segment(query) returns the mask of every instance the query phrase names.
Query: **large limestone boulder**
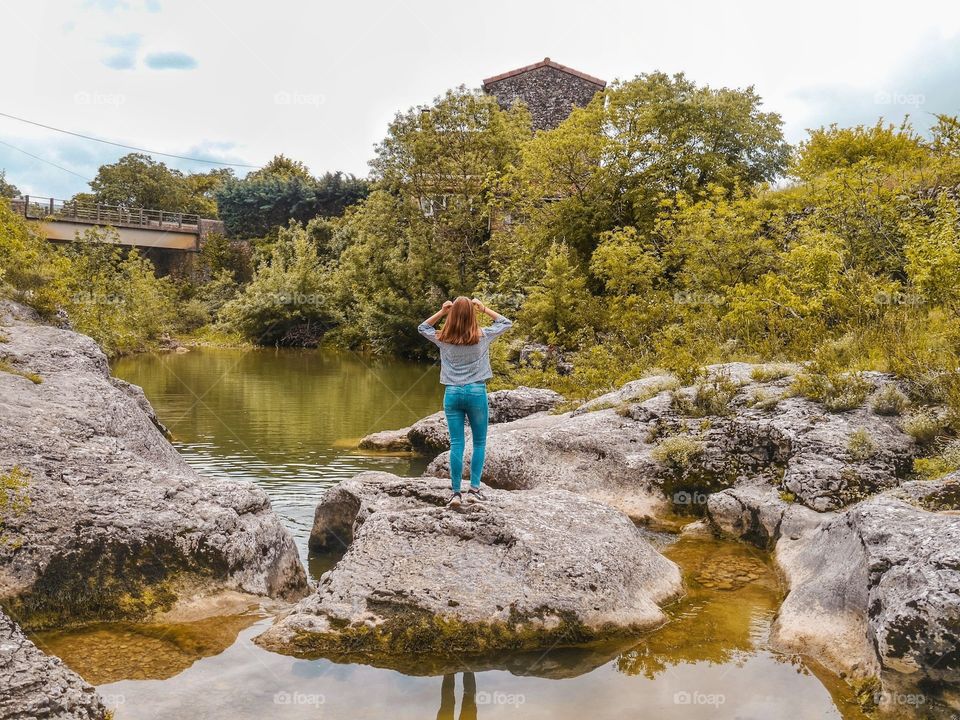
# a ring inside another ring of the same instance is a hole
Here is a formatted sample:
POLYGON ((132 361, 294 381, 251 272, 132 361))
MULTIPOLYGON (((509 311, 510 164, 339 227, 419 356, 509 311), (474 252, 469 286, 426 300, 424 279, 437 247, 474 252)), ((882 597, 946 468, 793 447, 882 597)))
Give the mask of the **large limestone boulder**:
POLYGON ((0 371, 0 474, 13 475, 24 485, 19 495, 29 500, 7 509, 0 552, 0 601, 26 626, 36 628, 97 619, 141 618, 189 599, 226 590, 294 600, 306 594, 307 582, 294 542, 272 510, 266 493, 251 484, 204 477, 193 471, 166 440, 140 388, 110 377, 106 358, 92 339, 74 332, 37 324, 21 309, 7 305, 0 355, 9 371, 0 371))
MULTIPOLYGON (((426 417, 407 428, 377 432, 363 438, 358 446, 362 449, 385 451, 412 450, 420 454, 432 455, 449 449, 449 435, 444 415, 442 411, 426 417)), ((563 400, 562 396, 551 390, 521 386, 513 389, 492 392, 488 395, 490 424, 504 423, 550 410, 563 400)))
POLYGON ((933 692, 960 681, 960 541, 960 472, 935 481, 911 481, 839 512, 818 513, 795 503, 785 502, 772 487, 742 486, 711 495, 708 501, 708 519, 721 533, 775 549, 775 559, 789 589, 773 627, 771 639, 781 650, 810 655, 834 671, 855 678, 881 678, 884 691, 876 696, 879 701, 898 691, 914 692, 919 684, 933 692))
POLYGON ((808 532, 834 517, 834 513, 819 513, 800 504, 786 501, 776 489, 768 484, 741 485, 710 495, 707 499, 707 516, 712 525, 724 536, 748 541, 765 549, 774 549, 781 539, 797 541, 808 532))
POLYGON ((0 611, 0 718, 7 720, 103 720, 108 717, 106 709, 93 688, 56 658, 45 654, 32 643, 6 614, 0 611))
MULTIPOLYGON (((712 391, 710 384, 670 389, 669 378, 659 376, 639 381, 568 414, 527 418, 494 426, 489 430, 484 478, 491 486, 512 489, 561 487, 610 504, 635 517, 658 516, 673 503, 703 505, 710 493, 750 481, 773 483, 808 507, 818 511, 835 510, 899 484, 919 450, 911 437, 901 431, 899 418, 875 415, 867 405, 844 412, 830 412, 819 403, 790 394, 791 376, 759 381, 752 379, 754 365, 735 363, 710 368, 710 378, 723 385, 720 392, 712 391), (701 399, 712 392, 713 400, 701 399)), ((449 475, 448 452, 433 460, 425 475, 449 475)), ((872 372, 866 379, 878 387, 892 380, 887 376, 872 372)), ((469 444, 464 459, 469 464, 469 444)))
POLYGON ((434 652, 443 657, 570 646, 649 629, 666 621, 661 605, 682 592, 678 566, 660 555, 626 516, 608 507, 561 490, 550 489, 535 493, 490 490, 488 501, 451 509, 443 507, 448 496, 447 481, 435 478, 401 478, 383 473, 363 473, 332 488, 318 507, 310 544, 316 549, 348 547, 345 556, 320 580, 317 590, 257 640, 268 648, 299 655, 360 656, 375 662, 385 657, 434 652))
POLYGON ((892 671, 914 685, 926 681, 936 684, 957 684, 960 677, 960 516, 923 510, 885 493, 858 504, 812 531, 804 541, 787 549, 778 548, 777 559, 791 588, 774 623, 772 638, 779 646, 818 657, 830 668, 857 676, 874 676, 892 671))

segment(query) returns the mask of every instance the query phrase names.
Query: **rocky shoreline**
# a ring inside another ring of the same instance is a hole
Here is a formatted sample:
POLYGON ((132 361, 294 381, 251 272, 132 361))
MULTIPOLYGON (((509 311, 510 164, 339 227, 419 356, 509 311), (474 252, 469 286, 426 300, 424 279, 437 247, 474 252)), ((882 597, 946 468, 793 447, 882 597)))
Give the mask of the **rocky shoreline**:
MULTIPOLYGON (((686 532, 702 532, 747 542, 772 551, 788 592, 772 627, 771 646, 783 652, 810 656, 854 685, 866 707, 881 705, 891 693, 920 688, 953 707, 960 707, 952 689, 960 679, 960 472, 936 481, 910 480, 913 459, 928 451, 904 430, 904 418, 878 410, 873 398, 900 391, 892 375, 863 373, 863 399, 838 411, 791 391, 798 368, 733 364, 709 368, 705 380, 684 388, 668 375, 641 379, 565 414, 538 412, 489 427, 485 476, 496 499, 464 536, 459 516, 441 512, 443 477, 448 476, 447 452, 439 452, 420 481, 359 477, 332 489, 318 508, 312 540, 315 549, 348 549, 342 561, 322 578, 317 591, 260 639, 266 646, 286 653, 339 655, 350 649, 376 663, 404 647, 396 641, 390 613, 415 609, 435 618, 464 615, 487 627, 499 617, 495 608, 462 611, 463 588, 477 582, 473 568, 442 568, 447 552, 483 555, 489 528, 511 527, 507 517, 492 518, 502 497, 536 512, 538 498, 576 497, 617 517, 656 527, 687 514, 686 532), (452 611, 426 592, 414 590, 437 566, 441 566, 442 585, 456 605, 452 611), (453 552, 442 543, 451 535, 459 540, 453 552), (395 552, 381 540, 407 545, 395 552), (422 566, 409 558, 424 556, 422 566)), ((676 595, 670 570, 651 563, 649 553, 634 550, 604 559, 605 566, 634 562, 639 556, 668 591, 657 596, 655 604, 676 595)), ((451 629, 458 652, 484 651, 491 640, 468 623, 451 629)), ((591 531, 580 526, 562 534, 583 545, 583 558, 592 558, 591 531)), ((527 594, 506 582, 498 596, 501 608, 527 594)), ((558 641, 543 627, 538 638, 544 648, 558 641)), ((589 600, 575 595, 574 612, 589 607, 589 600)), ((619 631, 626 634, 640 626, 624 621, 619 631)), ((512 647, 501 633, 492 644, 512 647)), ((584 511, 567 500, 572 513, 584 511)))
MULTIPOLYGON (((32 311, 10 302, 0 305, 0 463, 7 496, 0 531, 0 600, 7 634, 20 638, 20 627, 30 630, 107 620, 145 620, 182 611, 196 617, 222 610, 224 597, 275 598, 293 602, 308 593, 308 582, 294 543, 261 489, 249 484, 204 477, 193 471, 170 445, 141 389, 111 377, 105 355, 88 336, 41 324, 32 311)), ((51 699, 67 686, 74 695, 75 677, 28 642, 5 642, 12 652, 2 660, 18 677, 32 667, 39 678, 49 674, 51 699)), ((99 717, 89 707, 78 705, 76 711, 58 710, 55 717, 99 717)), ((11 692, 41 692, 38 681, 10 684, 11 692)))
POLYGON ((771 552, 787 592, 770 632, 772 648, 811 657, 855 686, 869 703, 883 704, 885 693, 922 689, 950 707, 960 708, 960 570, 960 472, 931 481, 913 479, 912 460, 929 452, 895 412, 880 412, 873 398, 900 393, 895 377, 863 373, 860 400, 832 409, 792 391, 799 368, 733 364, 712 367, 700 382, 683 388, 670 376, 642 378, 566 413, 551 413, 563 399, 552 391, 522 388, 492 394, 487 454, 488 502, 446 510, 448 441, 441 414, 364 439, 364 448, 435 455, 421 479, 366 472, 330 488, 317 507, 310 543, 311 550, 339 556, 311 592, 293 542, 258 487, 199 476, 174 451, 141 390, 109 376, 106 359, 91 339, 44 325, 24 307, 5 302, 0 309, 0 471, 11 484, 0 530, 0 681, 0 717, 102 718, 105 711, 89 684, 30 643, 21 630, 117 619, 145 620, 184 611, 197 618, 205 606, 223 608, 224 598, 273 598, 293 603, 256 642, 275 652, 404 668, 410 656, 429 657, 434 670, 505 652, 518 656, 555 647, 596 648, 585 662, 603 663, 612 644, 666 623, 663 607, 685 593, 680 572, 647 527, 745 541, 771 552))

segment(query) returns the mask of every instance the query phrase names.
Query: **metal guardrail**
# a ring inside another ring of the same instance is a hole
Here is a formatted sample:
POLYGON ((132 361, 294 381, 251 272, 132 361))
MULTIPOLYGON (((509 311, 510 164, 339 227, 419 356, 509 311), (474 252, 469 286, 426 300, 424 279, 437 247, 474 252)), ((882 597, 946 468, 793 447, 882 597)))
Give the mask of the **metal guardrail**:
POLYGON ((135 208, 97 203, 82 203, 37 196, 26 195, 11 200, 12 209, 31 219, 48 220, 60 220, 107 226, 144 228, 162 230, 180 230, 188 232, 199 232, 200 219, 198 215, 142 208, 135 208))

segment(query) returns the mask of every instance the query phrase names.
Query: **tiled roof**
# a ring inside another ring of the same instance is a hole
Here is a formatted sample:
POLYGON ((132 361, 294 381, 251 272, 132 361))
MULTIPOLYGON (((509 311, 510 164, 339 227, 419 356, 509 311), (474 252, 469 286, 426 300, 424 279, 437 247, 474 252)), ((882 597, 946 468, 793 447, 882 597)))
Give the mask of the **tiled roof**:
POLYGON ((542 61, 509 71, 483 80, 483 86, 485 87, 490 84, 543 67, 549 67, 569 74, 595 84, 602 88, 606 86, 606 81, 600 79, 574 69, 555 62, 548 57, 542 61))

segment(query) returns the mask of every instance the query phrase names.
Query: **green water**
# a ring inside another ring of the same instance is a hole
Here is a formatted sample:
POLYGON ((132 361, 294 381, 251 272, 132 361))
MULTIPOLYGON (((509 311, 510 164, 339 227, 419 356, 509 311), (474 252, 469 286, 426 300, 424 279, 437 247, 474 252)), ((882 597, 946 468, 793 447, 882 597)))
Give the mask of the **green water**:
POLYGON ((176 447, 194 467, 203 473, 257 482, 269 492, 274 509, 280 514, 304 553, 316 503, 326 488, 363 470, 381 470, 403 475, 420 474, 427 463, 421 459, 365 453, 355 448, 360 437, 375 431, 403 427, 441 408, 442 394, 437 366, 373 358, 355 353, 334 351, 197 349, 185 354, 142 355, 122 358, 113 364, 114 375, 141 386, 172 435, 176 447))
MULTIPOLYGON (((767 633, 782 594, 768 556, 744 544, 664 536, 665 552, 683 567, 689 595, 667 609, 672 621, 646 636, 594 648, 488 659, 454 681, 431 673, 431 658, 412 659, 407 672, 319 660, 303 660, 267 652, 251 642, 272 620, 256 606, 243 615, 168 625, 107 624, 35 636, 39 645, 59 656, 98 688, 119 719, 390 718, 472 719, 518 718, 713 718, 771 720, 862 717, 845 685, 801 658, 779 656, 767 648, 767 633)), ((370 431, 403 426, 440 407, 437 368, 319 351, 267 351, 198 350, 189 353, 126 358, 114 364, 116 375, 142 386, 186 459, 204 473, 253 481, 264 487, 307 558, 306 538, 315 505, 326 487, 360 470, 372 468, 418 475, 424 463, 404 457, 373 456, 352 449, 356 439, 370 431)), ((316 576, 326 559, 314 557, 310 573, 316 576)))

